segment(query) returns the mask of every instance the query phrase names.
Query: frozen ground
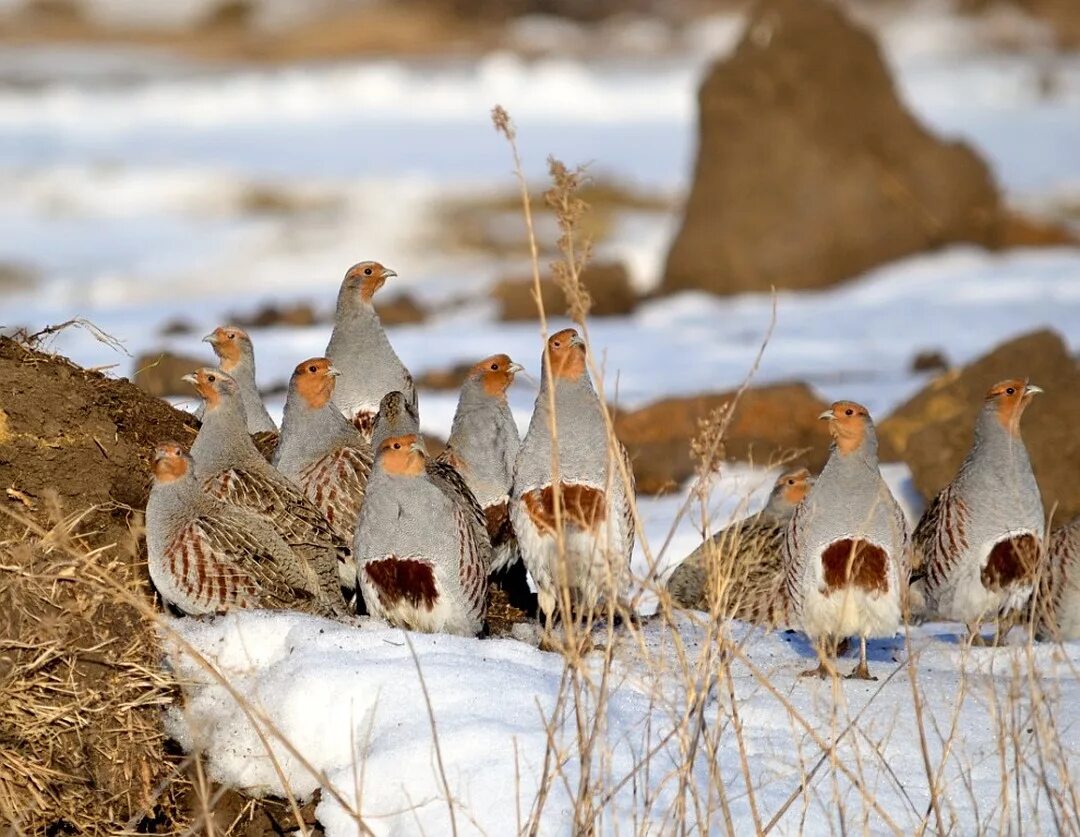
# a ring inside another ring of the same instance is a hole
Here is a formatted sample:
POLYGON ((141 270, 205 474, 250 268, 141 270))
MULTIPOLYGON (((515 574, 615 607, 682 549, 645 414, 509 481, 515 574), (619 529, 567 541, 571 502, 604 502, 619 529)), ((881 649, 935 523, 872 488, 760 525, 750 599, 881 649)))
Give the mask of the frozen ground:
MULTIPOLYGON (((206 623, 174 621, 169 626, 219 670, 246 703, 246 710, 184 650, 172 655, 181 676, 191 680, 185 709, 172 712, 170 725, 183 744, 206 746, 211 777, 261 793, 308 795, 326 782, 317 814, 330 836, 358 834, 354 812, 378 835, 450 833, 452 815, 461 834, 517 834, 531 816, 545 767, 548 733, 561 760, 540 820, 540 834, 564 834, 572 830, 573 797, 581 774, 575 711, 558 707, 562 658, 515 641, 413 635, 371 626, 361 630, 295 614, 249 613, 206 623), (273 745, 276 767, 256 729, 273 745)), ((716 779, 723 782, 735 831, 754 829, 779 814, 778 833, 913 833, 929 814, 930 794, 907 659, 916 656, 918 689, 926 699, 921 723, 945 827, 958 832, 1048 832, 1061 827, 1062 792, 1080 763, 1072 730, 1080 716, 1079 651, 1073 647, 970 649, 958 643, 954 627, 937 625, 915 630, 909 638, 872 643, 871 666, 881 682, 807 680, 796 676, 813 662, 806 644, 796 637, 762 634, 736 624, 730 629, 743 648, 730 670, 747 762, 742 768, 726 684, 716 685, 705 700, 704 717, 714 744, 697 749, 685 798, 691 831, 725 831, 716 779), (818 771, 813 768, 854 718, 857 722, 818 771), (1043 699, 1053 700, 1057 733, 1047 727, 1043 699)), ((600 725, 589 776, 598 813, 598 834, 671 833, 682 765, 686 765, 686 683, 694 683, 707 637, 701 625, 687 617, 678 622, 679 653, 670 628, 657 620, 644 625, 638 642, 621 634, 608 702, 598 722, 591 699, 581 700, 586 729, 600 725)))

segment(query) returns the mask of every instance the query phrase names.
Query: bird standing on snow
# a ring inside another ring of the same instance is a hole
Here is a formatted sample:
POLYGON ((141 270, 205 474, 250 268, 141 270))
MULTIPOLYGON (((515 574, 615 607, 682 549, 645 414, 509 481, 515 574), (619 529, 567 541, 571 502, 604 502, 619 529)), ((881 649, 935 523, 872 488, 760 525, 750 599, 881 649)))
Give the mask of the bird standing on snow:
POLYGON ((236 608, 294 609, 329 616, 335 609, 323 598, 312 566, 297 556, 262 517, 207 496, 196 481, 193 460, 174 442, 159 443, 153 455, 152 469, 154 480, 145 511, 149 574, 163 600, 190 616, 217 613, 236 608))
MULTIPOLYGON (((297 365, 291 377, 283 417, 281 438, 272 463, 300 488, 327 520, 337 536, 346 544, 352 541, 373 461, 371 447, 331 401, 338 373, 327 358, 311 358, 297 365)), ((351 588, 355 583, 355 563, 351 561, 339 565, 342 575, 342 586, 351 588)))
POLYGON ((1047 560, 1043 572, 1035 616, 1040 639, 1066 641, 1080 639, 1080 516, 1069 524, 1058 529, 1051 534, 1047 549, 1047 560))
POLYGON ((454 467, 461 475, 484 511, 493 550, 491 570, 496 572, 517 561, 519 556, 509 517, 509 497, 512 487, 514 464, 521 444, 517 427, 507 402, 506 392, 521 367, 503 353, 485 359, 472 368, 463 384, 448 443, 437 459, 454 467))
POLYGON ((352 266, 346 273, 338 296, 334 327, 326 353, 341 374, 335 395, 335 403, 369 441, 372 437, 372 427, 382 396, 391 391, 402 391, 416 413, 417 401, 413 379, 392 348, 373 305, 373 297, 387 279, 398 274, 376 262, 366 261, 352 266))
POLYGON ((380 443, 353 544, 358 566, 358 583, 371 614, 401 628, 475 636, 483 627, 491 550, 482 513, 471 492, 454 469, 428 459, 422 440, 414 434, 389 437, 380 443))
POLYGON ((713 597, 720 593, 725 604, 724 612, 734 618, 772 627, 786 623, 786 597, 784 591, 785 567, 782 558, 782 548, 788 525, 795 508, 802 502, 813 483, 810 472, 803 468, 782 474, 776 481, 766 505, 758 514, 740 521, 716 534, 697 549, 672 573, 667 586, 674 601, 681 606, 710 611, 713 597))
POLYGON ((612 454, 626 458, 625 451, 617 441, 610 444, 599 401, 587 371, 585 344, 575 330, 566 328, 548 339, 545 364, 550 363, 550 380, 545 368, 529 428, 516 461, 510 516, 525 564, 536 584, 540 608, 549 620, 555 616, 562 588, 568 591, 572 609, 590 612, 603 600, 616 605, 626 591, 634 534, 628 492, 612 454), (557 469, 552 456, 557 451, 557 469))
MULTIPOLYGON (((219 368, 230 375, 237 382, 247 421, 248 434, 265 433, 276 433, 278 429, 266 409, 256 384, 254 351, 251 339, 245 331, 235 326, 221 326, 203 338, 213 349, 219 360, 219 368)), ((196 415, 201 420, 204 407, 200 407, 196 415)))
POLYGON ((834 655, 837 641, 855 635, 860 637, 860 662, 850 677, 872 680, 866 660, 867 637, 891 637, 899 630, 909 570, 909 538, 904 514, 881 476, 878 465, 876 433, 867 408, 853 402, 839 400, 820 416, 829 421, 833 441, 830 458, 804 501, 794 511, 783 546, 787 591, 795 621, 815 644, 822 661, 817 669, 805 673, 824 676, 830 673, 825 654, 834 655))
POLYGON ((974 443, 955 478, 928 505, 914 533, 915 590, 925 599, 927 612, 967 624, 974 640, 979 641, 978 623, 1022 611, 1031 597, 1041 557, 1045 525, 1041 497, 1018 426, 1025 408, 1041 389, 1017 378, 999 383, 989 390, 975 426, 974 443))
POLYGON ((304 495, 300 489, 262 457, 246 430, 246 421, 237 383, 231 377, 217 369, 203 368, 183 378, 195 386, 205 405, 203 422, 191 451, 196 467, 196 476, 207 493, 228 503, 246 508, 262 515, 289 546, 312 564, 327 598, 345 612, 345 604, 341 596, 338 563, 348 563, 350 554, 347 544, 336 538, 326 518, 304 495))

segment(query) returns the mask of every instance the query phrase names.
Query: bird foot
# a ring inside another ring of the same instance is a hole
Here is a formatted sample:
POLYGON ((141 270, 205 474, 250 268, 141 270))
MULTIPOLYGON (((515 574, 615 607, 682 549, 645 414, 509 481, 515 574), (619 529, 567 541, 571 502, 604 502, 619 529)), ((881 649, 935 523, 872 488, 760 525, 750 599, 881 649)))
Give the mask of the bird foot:
POLYGON ((851 673, 845 676, 845 679, 854 679, 870 681, 877 681, 878 677, 872 675, 866 662, 862 661, 853 669, 851 673))
POLYGON ((817 667, 812 669, 808 669, 800 673, 800 677, 811 677, 816 676, 821 679, 825 679, 834 675, 834 670, 823 661, 817 667))

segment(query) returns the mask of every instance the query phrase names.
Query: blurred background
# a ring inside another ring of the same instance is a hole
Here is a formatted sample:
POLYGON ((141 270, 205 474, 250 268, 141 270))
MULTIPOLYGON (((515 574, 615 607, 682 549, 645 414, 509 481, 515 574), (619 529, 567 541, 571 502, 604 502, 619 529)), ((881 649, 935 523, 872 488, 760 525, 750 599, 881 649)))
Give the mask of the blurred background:
MULTIPOLYGON (((85 366, 105 367, 183 405, 193 406, 178 377, 211 357, 199 338, 226 320, 248 328, 256 345, 259 380, 277 417, 291 367, 325 348, 338 284, 349 264, 375 258, 398 272, 376 300, 398 352, 420 382, 424 431, 446 437, 463 365, 504 350, 538 376, 540 342, 525 283, 530 266, 509 148, 489 121, 496 103, 510 111, 537 206, 544 263, 554 256, 555 225, 541 203, 549 155, 588 169, 593 264, 586 276, 598 310, 591 329, 647 490, 667 490, 689 476, 688 440, 700 416, 741 382, 769 326, 775 286, 777 322, 755 382, 763 386, 728 453, 768 461, 780 448, 809 447, 820 465, 825 438, 813 424, 817 404, 841 397, 861 399, 887 427, 885 449, 928 489, 908 442, 913 429, 955 415, 937 405, 918 414, 920 392, 955 381, 966 365, 1006 344, 997 365, 1023 375, 1038 367, 1072 385, 1080 319, 1080 3, 1075 0, 763 0, 759 3, 681 0, 1 0, 0 22, 0 326, 32 332, 83 315, 124 343, 125 356, 84 330, 66 329, 50 344, 85 366), (1056 331, 1013 346, 1006 341, 1045 327, 1056 331)), ((536 391, 528 382, 514 389, 514 410, 524 426, 536 391)), ((1056 441, 1046 459, 1070 461, 1056 441)))

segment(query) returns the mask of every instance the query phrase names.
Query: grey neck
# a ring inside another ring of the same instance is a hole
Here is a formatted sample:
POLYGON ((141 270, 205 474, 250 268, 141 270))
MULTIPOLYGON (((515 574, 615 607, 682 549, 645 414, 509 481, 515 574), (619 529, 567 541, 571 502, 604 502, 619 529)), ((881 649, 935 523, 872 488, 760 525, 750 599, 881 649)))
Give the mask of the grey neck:
MULTIPOLYGON (((559 477, 562 482, 590 484, 599 487, 606 487, 609 461, 608 442, 598 399, 587 374, 576 380, 554 379, 554 393, 559 477)), ((551 401, 545 375, 520 457, 515 482, 525 487, 546 485, 553 479, 551 409, 551 401)))
POLYGON ((195 462, 199 480, 232 467, 262 458, 248 433, 245 411, 239 398, 235 396, 222 396, 220 403, 215 409, 205 410, 201 427, 191 450, 191 455, 195 462))
POLYGON ((275 452, 273 464, 289 476, 294 475, 333 449, 346 445, 359 445, 364 441, 353 424, 346 419, 331 400, 319 408, 311 408, 294 389, 290 388, 284 410, 280 442, 275 452))
POLYGON ((505 396, 492 396, 485 392, 482 380, 468 379, 463 386, 448 444, 465 464, 463 476, 481 504, 486 505, 509 494, 513 475, 514 464, 520 445, 520 437, 505 396))

